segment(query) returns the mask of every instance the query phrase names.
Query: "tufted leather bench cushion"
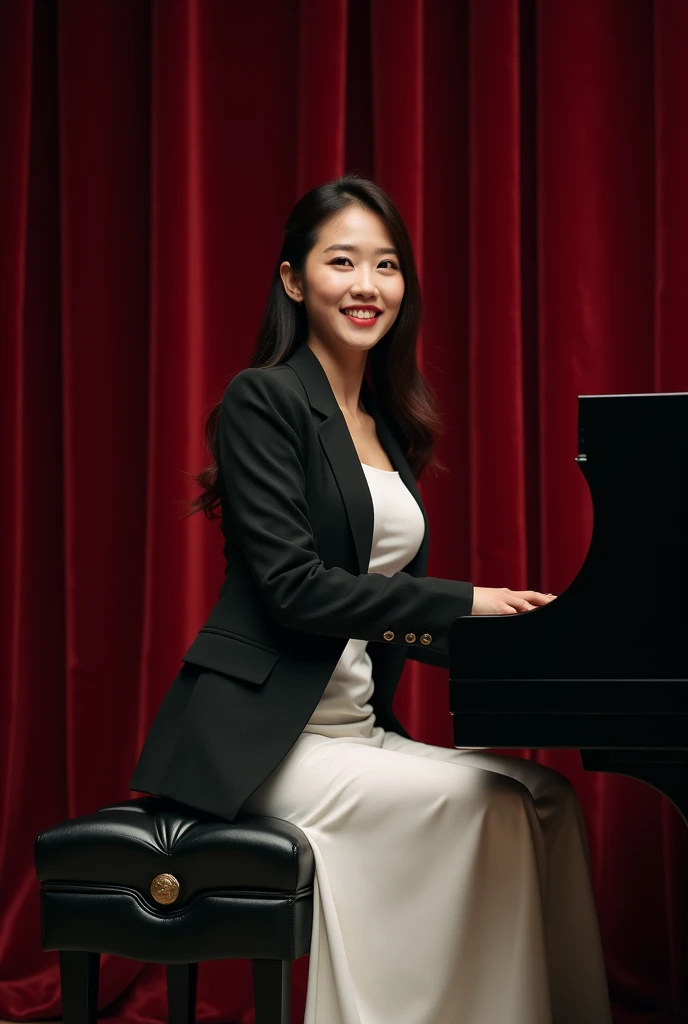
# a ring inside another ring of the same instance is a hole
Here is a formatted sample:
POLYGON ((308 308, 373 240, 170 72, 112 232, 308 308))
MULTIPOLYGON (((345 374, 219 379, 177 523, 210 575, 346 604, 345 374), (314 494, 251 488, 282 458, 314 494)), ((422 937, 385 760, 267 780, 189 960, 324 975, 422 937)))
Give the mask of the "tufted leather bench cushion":
POLYGON ((35 839, 34 858, 41 889, 42 942, 45 950, 74 950, 108 953, 145 961, 176 964, 226 958, 293 960, 309 951, 311 930, 314 866, 312 850, 305 834, 289 822, 266 816, 240 816, 232 823, 164 798, 144 797, 101 808, 94 814, 66 821, 40 833, 35 839))

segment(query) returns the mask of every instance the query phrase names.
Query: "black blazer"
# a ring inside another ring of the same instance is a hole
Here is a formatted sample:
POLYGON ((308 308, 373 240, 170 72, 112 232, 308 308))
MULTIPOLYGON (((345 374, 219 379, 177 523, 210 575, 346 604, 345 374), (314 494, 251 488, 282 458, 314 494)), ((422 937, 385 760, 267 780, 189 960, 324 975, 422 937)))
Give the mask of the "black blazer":
POLYGON ((184 665, 165 696, 146 739, 130 783, 131 789, 166 796, 233 821, 244 800, 271 774, 301 734, 317 704, 349 638, 367 639, 375 686, 372 702, 378 725, 409 737, 392 710, 392 700, 406 657, 447 668, 447 631, 458 616, 471 614, 474 590, 470 583, 426 576, 429 536, 426 513, 409 464, 365 381, 360 395, 367 411, 374 417, 379 441, 424 514, 425 534, 418 552, 403 570, 389 577, 368 572, 374 521, 372 499, 354 443, 322 365, 305 342, 286 361, 272 368, 246 368, 234 377, 223 395, 218 438, 226 576, 216 604, 183 659, 184 665))

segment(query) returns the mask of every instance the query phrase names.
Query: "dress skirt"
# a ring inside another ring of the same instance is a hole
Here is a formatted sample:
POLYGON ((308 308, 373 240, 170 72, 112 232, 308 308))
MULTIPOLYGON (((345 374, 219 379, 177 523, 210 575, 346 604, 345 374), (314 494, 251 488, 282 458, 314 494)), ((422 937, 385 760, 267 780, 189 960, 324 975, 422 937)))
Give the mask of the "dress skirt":
POLYGON ((421 743, 375 726, 367 736, 353 723, 349 735, 328 736, 306 729, 272 775, 251 796, 242 810, 288 819, 304 831, 313 849, 316 869, 313 926, 304 1024, 610 1024, 612 1019, 590 876, 586 839, 580 807, 570 784, 561 774, 534 762, 479 750, 457 750, 421 743))

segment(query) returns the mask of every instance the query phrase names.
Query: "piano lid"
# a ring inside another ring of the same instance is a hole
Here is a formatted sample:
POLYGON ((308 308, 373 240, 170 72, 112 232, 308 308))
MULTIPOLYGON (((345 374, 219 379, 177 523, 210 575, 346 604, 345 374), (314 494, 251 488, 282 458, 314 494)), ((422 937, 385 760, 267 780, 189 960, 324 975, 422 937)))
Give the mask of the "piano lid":
POLYGON ((579 396, 579 451, 577 462, 589 486, 593 508, 593 532, 586 559, 574 581, 551 604, 527 613, 509 616, 475 616, 458 618, 449 630, 450 674, 457 678, 608 678, 667 679, 688 677, 688 393, 579 396))

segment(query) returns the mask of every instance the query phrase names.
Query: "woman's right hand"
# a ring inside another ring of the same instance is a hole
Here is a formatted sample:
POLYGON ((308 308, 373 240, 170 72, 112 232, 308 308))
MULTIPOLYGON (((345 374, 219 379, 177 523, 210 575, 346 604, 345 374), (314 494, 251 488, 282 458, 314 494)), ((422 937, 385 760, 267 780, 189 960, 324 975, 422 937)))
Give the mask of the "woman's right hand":
POLYGON ((471 615, 493 615, 512 614, 532 610, 536 607, 546 605, 555 599, 555 595, 547 594, 531 591, 513 591, 507 588, 490 588, 474 587, 474 599, 471 615))

